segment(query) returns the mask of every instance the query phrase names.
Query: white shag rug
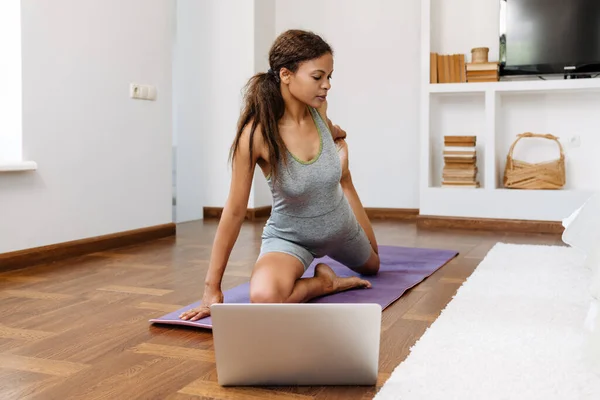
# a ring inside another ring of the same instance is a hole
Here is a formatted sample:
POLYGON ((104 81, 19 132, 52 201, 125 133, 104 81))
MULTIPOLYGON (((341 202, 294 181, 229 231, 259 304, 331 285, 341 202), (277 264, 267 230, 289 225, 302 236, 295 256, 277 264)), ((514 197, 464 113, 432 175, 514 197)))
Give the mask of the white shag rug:
POLYGON ((583 266, 584 255, 569 247, 501 244, 491 250, 436 320, 413 347, 407 359, 396 368, 388 380, 376 395, 375 400, 497 399, 558 400, 600 399, 600 373, 597 360, 591 362, 587 346, 589 332, 583 328, 590 301, 589 288, 591 272, 583 266))

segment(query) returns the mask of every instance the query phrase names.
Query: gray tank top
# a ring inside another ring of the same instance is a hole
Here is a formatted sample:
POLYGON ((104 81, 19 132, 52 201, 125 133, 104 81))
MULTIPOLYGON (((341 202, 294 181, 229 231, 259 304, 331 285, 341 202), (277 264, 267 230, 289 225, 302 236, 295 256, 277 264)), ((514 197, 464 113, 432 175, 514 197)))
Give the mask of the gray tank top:
POLYGON ((315 123, 320 137, 320 150, 313 160, 306 162, 295 157, 289 150, 283 156, 287 157, 287 165, 280 161, 278 178, 274 184, 270 176, 266 178, 273 197, 272 213, 281 214, 295 217, 308 218, 318 217, 334 210, 344 198, 340 183, 342 170, 336 146, 328 126, 316 109, 309 107, 310 112, 315 123))

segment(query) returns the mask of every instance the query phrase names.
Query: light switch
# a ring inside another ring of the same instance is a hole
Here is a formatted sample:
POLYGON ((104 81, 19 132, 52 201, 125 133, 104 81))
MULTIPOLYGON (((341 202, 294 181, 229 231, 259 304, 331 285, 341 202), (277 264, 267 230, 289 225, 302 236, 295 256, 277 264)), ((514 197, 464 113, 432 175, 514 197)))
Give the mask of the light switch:
POLYGON ((155 86, 148 86, 148 89, 147 100, 151 100, 152 101, 156 100, 156 96, 157 90, 155 86))
POLYGON ((145 85, 134 83, 130 83, 130 97, 133 99, 148 100, 152 100, 152 101, 156 99, 156 93, 157 91, 155 86, 149 85, 145 85))
POLYGON ((130 97, 134 99, 139 99, 140 97, 140 85, 132 83, 130 86, 130 97))

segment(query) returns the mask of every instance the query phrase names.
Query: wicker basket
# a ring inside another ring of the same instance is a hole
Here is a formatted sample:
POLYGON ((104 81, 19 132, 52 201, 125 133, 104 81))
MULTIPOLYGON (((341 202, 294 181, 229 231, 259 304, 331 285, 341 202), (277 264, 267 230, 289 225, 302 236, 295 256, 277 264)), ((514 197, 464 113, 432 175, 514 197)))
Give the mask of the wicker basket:
POLYGON ((512 145, 507 156, 506 165, 504 173, 504 185, 506 188, 527 189, 561 189, 565 184, 566 179, 565 168, 565 159, 563 149, 557 137, 550 134, 536 134, 528 132, 519 135, 512 145), (540 163, 533 164, 513 159, 513 151, 517 143, 524 138, 543 138, 555 141, 558 145, 560 151, 560 155, 558 159, 540 163))

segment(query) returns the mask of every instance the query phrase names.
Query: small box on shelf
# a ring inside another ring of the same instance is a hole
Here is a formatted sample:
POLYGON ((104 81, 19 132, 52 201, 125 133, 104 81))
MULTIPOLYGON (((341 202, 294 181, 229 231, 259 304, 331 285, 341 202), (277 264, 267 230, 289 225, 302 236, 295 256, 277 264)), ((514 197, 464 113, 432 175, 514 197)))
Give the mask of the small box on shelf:
POLYGON ((476 136, 461 135, 455 136, 444 136, 444 148, 443 153, 444 165, 442 175, 441 187, 468 188, 479 188, 480 186, 477 176, 478 170, 477 164, 476 141, 476 136))

